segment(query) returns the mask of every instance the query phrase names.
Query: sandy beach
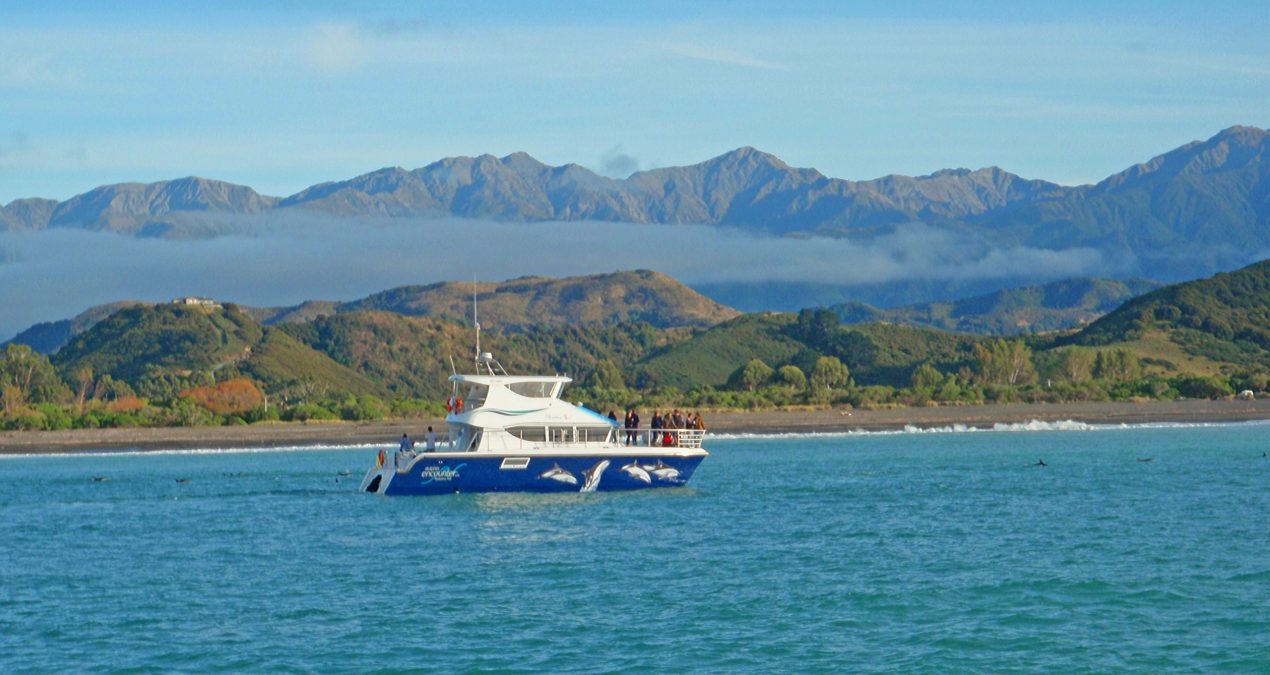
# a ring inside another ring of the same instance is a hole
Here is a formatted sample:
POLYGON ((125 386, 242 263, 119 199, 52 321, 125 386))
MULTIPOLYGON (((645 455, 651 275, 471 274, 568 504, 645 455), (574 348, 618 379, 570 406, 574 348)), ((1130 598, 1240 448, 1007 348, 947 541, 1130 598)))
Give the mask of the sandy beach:
MULTIPOLYGON (((1045 404, 1016 404, 911 408, 880 410, 843 410, 723 412, 704 414, 709 429, 716 433, 748 433, 759 434, 895 430, 910 426, 932 428, 960 425, 986 428, 998 423, 1077 421, 1092 424, 1136 424, 1154 422, 1234 422, 1270 419, 1270 400, 1248 400, 1045 404)), ((372 423, 280 423, 219 427, 114 429, 91 429, 33 432, 0 432, 0 454, 77 453, 126 450, 268 447, 374 444, 394 445, 403 432, 419 437, 429 424, 444 436, 443 420, 391 420, 372 423)))

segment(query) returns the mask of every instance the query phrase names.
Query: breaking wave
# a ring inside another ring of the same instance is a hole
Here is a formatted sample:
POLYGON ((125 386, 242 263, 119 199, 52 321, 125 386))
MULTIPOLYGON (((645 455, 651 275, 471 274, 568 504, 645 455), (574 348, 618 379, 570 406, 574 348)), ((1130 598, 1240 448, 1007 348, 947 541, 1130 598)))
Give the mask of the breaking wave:
POLYGON ((796 438, 836 438, 866 436, 884 436, 934 434, 1008 432, 1074 432, 1143 429, 1173 429, 1206 428, 1270 424, 1270 421, 1220 422, 1213 423, 1201 422, 1165 422, 1105 424, 1094 424, 1073 420, 1046 421, 1032 420, 1024 422, 998 422, 988 426, 960 424, 926 427, 909 424, 899 429, 887 429, 877 430, 855 429, 838 431, 782 432, 767 433, 761 432, 709 433, 708 439, 796 438))

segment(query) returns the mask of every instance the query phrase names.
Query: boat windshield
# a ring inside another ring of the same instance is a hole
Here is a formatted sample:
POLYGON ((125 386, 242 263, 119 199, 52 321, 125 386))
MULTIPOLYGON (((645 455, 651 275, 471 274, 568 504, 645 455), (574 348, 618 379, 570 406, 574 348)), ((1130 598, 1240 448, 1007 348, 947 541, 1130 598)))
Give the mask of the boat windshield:
POLYGON ((465 405, 470 409, 474 409, 482 406, 486 400, 489 388, 487 385, 473 383, 466 398, 465 405))
POLYGON ((524 397, 535 398, 550 398, 557 383, 549 381, 527 381, 507 384, 507 388, 514 393, 524 397))

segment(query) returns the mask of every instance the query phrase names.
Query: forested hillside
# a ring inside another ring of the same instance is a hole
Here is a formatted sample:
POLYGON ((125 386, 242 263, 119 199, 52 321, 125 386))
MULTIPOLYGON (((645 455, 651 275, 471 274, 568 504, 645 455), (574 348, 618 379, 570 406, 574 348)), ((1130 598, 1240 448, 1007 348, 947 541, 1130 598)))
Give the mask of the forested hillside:
MULTIPOLYGON (((487 330, 522 332, 530 328, 552 326, 586 328, 612 326, 629 323, 645 323, 660 329, 710 326, 740 315, 736 310, 717 303, 668 276, 647 269, 571 277, 526 277, 500 282, 446 282, 428 285, 396 287, 351 302, 307 301, 291 307, 238 307, 259 323, 268 326, 300 324, 343 313, 377 311, 412 317, 426 317, 471 326, 474 301, 479 306, 479 318, 487 330)), ((38 324, 18 334, 10 342, 29 345, 40 353, 54 354, 73 338, 123 308, 147 303, 127 301, 92 307, 72 319, 38 324)))
MULTIPOLYGON (((786 405, 896 406, 1021 401, 1054 401, 1229 396, 1239 391, 1265 392, 1270 371, 1270 265, 1270 261, 1204 280, 1163 288, 1133 300, 1080 331, 1009 339, 882 323, 843 326, 833 310, 748 314, 713 326, 661 328, 642 321, 597 325, 546 324, 483 331, 481 345, 513 373, 565 373, 576 380, 568 396, 606 409, 626 406, 766 407, 786 405)), ((7 428, 249 422, 264 419, 357 419, 439 413, 451 367, 470 371, 476 331, 462 322, 377 311, 349 311, 283 326, 265 327, 237 306, 166 304, 125 308, 96 323, 49 359, 24 345, 6 345, 0 364, 0 417, 7 428)))
POLYGON ((1218 274, 1210 278, 1162 288, 1130 301, 1067 341, 1076 344, 1095 346, 1122 344, 1149 358, 1187 360, 1212 372, 1270 369, 1270 261, 1264 261, 1234 272, 1218 274))
POLYGON ((1123 304, 1126 300, 1158 287, 1158 283, 1147 281, 1121 281, 1108 279, 1078 278, 1043 285, 1008 289, 955 301, 923 303, 888 309, 874 307, 858 302, 835 305, 832 309, 847 323, 889 322, 983 335, 1020 335, 1075 328, 1089 323, 1123 304))

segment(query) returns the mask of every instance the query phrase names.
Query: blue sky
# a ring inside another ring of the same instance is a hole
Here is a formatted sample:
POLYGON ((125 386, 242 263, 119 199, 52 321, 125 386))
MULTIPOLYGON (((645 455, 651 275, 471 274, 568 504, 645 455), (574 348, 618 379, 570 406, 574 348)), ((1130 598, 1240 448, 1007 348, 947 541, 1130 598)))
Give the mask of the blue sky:
POLYGON ((31 195, 63 199, 101 184, 198 175, 245 183, 267 194, 286 195, 321 181, 346 178, 385 166, 417 167, 448 155, 526 151, 549 164, 575 162, 609 174, 702 160, 746 144, 833 176, 863 180, 891 173, 924 174, 941 168, 997 165, 1021 175, 1067 183, 1091 182, 1162 152, 1236 124, 1270 127, 1270 17, 1261 3, 1100 3, 1075 1, 1039 8, 1016 2, 873 3, 647 2, 616 7, 601 3, 283 2, 259 10, 253 3, 52 3, 0 3, 0 203, 31 195))

